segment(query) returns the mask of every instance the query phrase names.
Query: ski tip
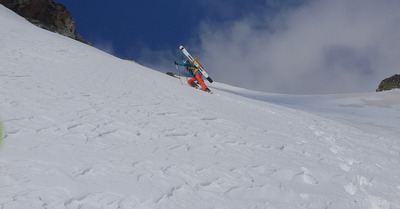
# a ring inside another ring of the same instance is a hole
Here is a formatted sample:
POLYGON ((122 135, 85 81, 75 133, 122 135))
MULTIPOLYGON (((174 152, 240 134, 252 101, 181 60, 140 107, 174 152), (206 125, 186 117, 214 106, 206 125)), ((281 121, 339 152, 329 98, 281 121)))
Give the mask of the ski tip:
POLYGON ((179 49, 182 50, 185 48, 182 46, 180 46, 179 49))

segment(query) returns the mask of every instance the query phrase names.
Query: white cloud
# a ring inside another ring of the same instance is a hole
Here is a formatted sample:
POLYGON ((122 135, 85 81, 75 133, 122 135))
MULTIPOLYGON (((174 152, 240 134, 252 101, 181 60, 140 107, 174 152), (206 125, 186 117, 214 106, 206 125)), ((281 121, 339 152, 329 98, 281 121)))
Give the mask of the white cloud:
MULTIPOLYGON (((176 74, 178 73, 174 65, 174 60, 179 61, 181 60, 177 59, 176 60, 176 55, 182 54, 181 53, 177 45, 175 52, 173 52, 170 50, 153 50, 147 47, 145 47, 141 48, 140 53, 138 57, 140 64, 164 73, 169 72, 176 74)), ((133 49, 131 50, 135 50, 137 49, 133 49)))
POLYGON ((94 47, 95 47, 105 52, 110 54, 115 55, 114 45, 112 41, 98 40, 94 42, 94 47))
POLYGON ((237 22, 217 24, 212 22, 204 22, 201 27, 200 34, 202 54, 201 59, 203 64, 215 80, 258 90, 283 93, 330 93, 374 91, 382 79, 400 72, 400 0, 316 0, 305 2, 298 7, 282 9, 278 14, 250 14, 237 22))

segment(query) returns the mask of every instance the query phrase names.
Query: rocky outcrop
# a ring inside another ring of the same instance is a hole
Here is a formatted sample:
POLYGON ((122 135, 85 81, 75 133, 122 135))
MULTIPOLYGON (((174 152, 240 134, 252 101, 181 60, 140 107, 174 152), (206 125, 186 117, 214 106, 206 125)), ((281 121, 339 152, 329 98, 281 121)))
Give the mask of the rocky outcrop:
POLYGON ((82 42, 87 43, 77 32, 75 28, 75 22, 73 18, 71 18, 70 14, 64 5, 58 3, 54 3, 53 0, 0 0, 0 3, 7 7, 34 24, 44 29, 51 31, 56 32, 60 34, 82 42))
POLYGON ((389 90, 393 89, 398 88, 400 89, 400 75, 398 74, 396 74, 392 76, 383 80, 379 85, 377 90, 376 90, 377 92, 389 90))

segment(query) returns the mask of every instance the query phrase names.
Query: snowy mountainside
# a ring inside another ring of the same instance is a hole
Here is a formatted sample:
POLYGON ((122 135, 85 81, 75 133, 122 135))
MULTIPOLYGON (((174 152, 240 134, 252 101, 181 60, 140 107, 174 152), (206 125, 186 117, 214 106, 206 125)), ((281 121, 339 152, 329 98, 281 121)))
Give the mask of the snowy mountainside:
POLYGON ((217 88, 223 91, 250 98, 271 103, 277 104, 295 109, 304 111, 319 115, 344 122, 351 123, 348 125, 356 126, 367 131, 381 131, 396 136, 400 136, 400 90, 394 90, 377 93, 373 92, 369 93, 337 94, 327 95, 289 95, 270 93, 252 91, 245 89, 231 86, 224 84, 220 84, 217 88))
MULTIPOLYGON (((296 108, 295 99, 290 108, 267 102, 237 94, 236 88, 217 83, 209 86, 215 91, 213 95, 190 88, 175 79, 132 62, 119 59, 91 47, 56 34, 37 28, 0 5, 0 43, 1 49, 0 64, 0 115, 7 135, 0 150, 0 208, 251 208, 320 208, 353 209, 400 208, 400 167, 400 148, 397 131, 384 135, 380 132, 364 132, 367 127, 361 123, 353 127, 351 121, 335 120, 327 115, 296 108)), ((397 111, 397 106, 384 110, 397 111)))

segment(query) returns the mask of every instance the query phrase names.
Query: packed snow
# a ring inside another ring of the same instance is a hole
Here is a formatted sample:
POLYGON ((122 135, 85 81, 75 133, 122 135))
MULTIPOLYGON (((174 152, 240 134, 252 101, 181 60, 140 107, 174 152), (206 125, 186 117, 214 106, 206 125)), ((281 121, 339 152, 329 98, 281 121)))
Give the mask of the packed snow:
POLYGON ((0 4, 0 114, 6 136, 0 151, 0 208, 8 209, 33 208, 79 208, 88 209, 147 208, 284 209, 400 209, 400 91, 341 95, 284 95, 250 91, 219 83, 208 84, 215 94, 209 94, 189 87, 183 78, 183 84, 177 79, 130 61, 122 60, 91 47, 59 35, 35 27, 0 4))

